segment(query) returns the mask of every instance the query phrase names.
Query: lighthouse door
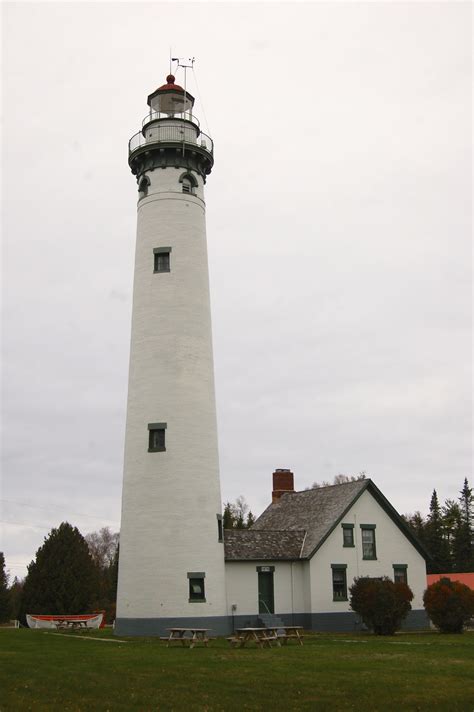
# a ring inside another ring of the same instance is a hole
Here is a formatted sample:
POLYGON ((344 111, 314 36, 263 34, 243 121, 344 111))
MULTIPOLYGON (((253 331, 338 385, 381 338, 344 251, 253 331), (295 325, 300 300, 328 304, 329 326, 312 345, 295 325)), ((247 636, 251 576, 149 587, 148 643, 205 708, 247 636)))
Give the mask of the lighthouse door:
POLYGON ((267 613, 274 614, 274 583, 273 579, 274 575, 274 567, 258 567, 258 595, 259 613, 267 613))

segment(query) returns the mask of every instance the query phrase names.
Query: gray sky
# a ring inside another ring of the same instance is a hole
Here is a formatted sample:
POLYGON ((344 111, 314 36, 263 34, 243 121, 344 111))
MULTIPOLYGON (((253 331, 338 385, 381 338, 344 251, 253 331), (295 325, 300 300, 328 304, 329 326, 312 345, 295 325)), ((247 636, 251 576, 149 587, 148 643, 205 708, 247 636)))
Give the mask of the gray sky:
POLYGON ((465 476, 471 475, 471 3, 251 3, 9 3, 3 5, 3 288, 1 542, 11 574, 22 575, 50 528, 67 519, 85 533, 107 525, 119 529, 137 195, 135 181, 127 165, 127 141, 140 127, 149 93, 165 81, 169 55, 196 57, 195 76, 189 75, 188 88, 198 96, 196 111, 215 141, 215 164, 206 192, 222 491, 224 501, 244 495, 256 515, 270 502, 272 469, 283 466, 294 470, 297 490, 333 476, 366 471, 400 512, 426 510, 434 486, 442 500, 457 496, 465 476))

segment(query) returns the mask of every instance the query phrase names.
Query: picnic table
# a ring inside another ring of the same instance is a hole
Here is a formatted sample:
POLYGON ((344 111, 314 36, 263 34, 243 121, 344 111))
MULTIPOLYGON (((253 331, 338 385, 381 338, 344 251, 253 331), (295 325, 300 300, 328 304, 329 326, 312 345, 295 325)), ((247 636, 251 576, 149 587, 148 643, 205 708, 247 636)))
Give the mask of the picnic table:
POLYGON ((303 626, 285 626, 287 625, 269 629, 274 632, 277 637, 277 643, 286 645, 289 640, 296 640, 302 647, 303 643, 302 636, 303 626))
POLYGON ((166 628, 169 632, 169 636, 159 638, 162 640, 167 642, 167 648, 173 643, 180 643, 184 647, 188 646, 192 649, 196 643, 202 643, 206 648, 209 641, 207 633, 212 629, 198 628, 191 627, 193 628, 166 628))
POLYGON ((277 646, 286 645, 289 640, 297 640, 301 646, 303 643, 301 633, 304 627, 300 626, 279 626, 277 627, 268 627, 264 628, 250 627, 236 629, 233 635, 227 638, 232 647, 243 647, 250 642, 255 642, 258 647, 270 647, 274 642, 277 646))
POLYGON ((66 630, 87 629, 87 620, 69 620, 59 619, 55 621, 56 627, 59 631, 61 629, 66 630))
POLYGON ((258 647, 264 647, 266 646, 271 647, 272 641, 276 641, 277 636, 273 630, 274 629, 257 627, 249 627, 245 628, 236 629, 233 635, 227 638, 233 647, 243 647, 250 642, 255 642, 258 647))

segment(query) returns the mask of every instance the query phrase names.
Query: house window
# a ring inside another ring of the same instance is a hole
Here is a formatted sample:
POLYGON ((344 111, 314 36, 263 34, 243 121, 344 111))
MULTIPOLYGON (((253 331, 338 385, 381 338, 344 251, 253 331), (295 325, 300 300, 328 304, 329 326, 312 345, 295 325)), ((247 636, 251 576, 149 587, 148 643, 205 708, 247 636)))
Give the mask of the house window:
POLYGON ((165 272, 170 272, 170 257, 171 247, 163 247, 159 248, 153 248, 154 260, 154 273, 165 272))
POLYGON ((407 577, 407 564, 393 564, 393 577, 395 583, 401 583, 408 584, 407 577))
POLYGON ((167 425, 166 423, 148 423, 149 439, 149 443, 148 452, 158 452, 166 450, 165 443, 165 432, 167 425))
POLYGON ((217 515, 218 536, 218 541, 221 542, 223 541, 223 519, 222 515, 218 514, 217 515))
POLYGON ((368 560, 375 560, 376 558, 375 530, 375 525, 369 525, 365 524, 361 525, 362 547, 363 559, 368 560))
POLYGON ((333 601, 347 601, 347 582, 346 573, 347 565, 343 564, 331 564, 332 574, 333 601))
POLYGON ((205 573, 201 572, 188 572, 187 575, 189 582, 189 602, 205 602, 205 587, 204 585, 205 573))
POLYGON ((354 524, 342 524, 343 534, 343 547, 354 547, 354 524))

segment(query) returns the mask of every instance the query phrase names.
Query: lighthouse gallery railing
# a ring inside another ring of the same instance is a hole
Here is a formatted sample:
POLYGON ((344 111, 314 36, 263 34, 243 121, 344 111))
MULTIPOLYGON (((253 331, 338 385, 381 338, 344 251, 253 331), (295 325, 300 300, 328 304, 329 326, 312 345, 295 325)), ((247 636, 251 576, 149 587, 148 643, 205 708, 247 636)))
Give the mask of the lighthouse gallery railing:
POLYGON ((196 123, 188 118, 190 115, 186 114, 186 120, 182 120, 179 116, 158 116, 155 111, 151 116, 145 117, 143 123, 145 128, 133 135, 129 142, 129 155, 137 149, 146 145, 153 145, 161 143, 194 144, 204 149, 213 155, 213 141, 209 136, 201 131, 196 123))

